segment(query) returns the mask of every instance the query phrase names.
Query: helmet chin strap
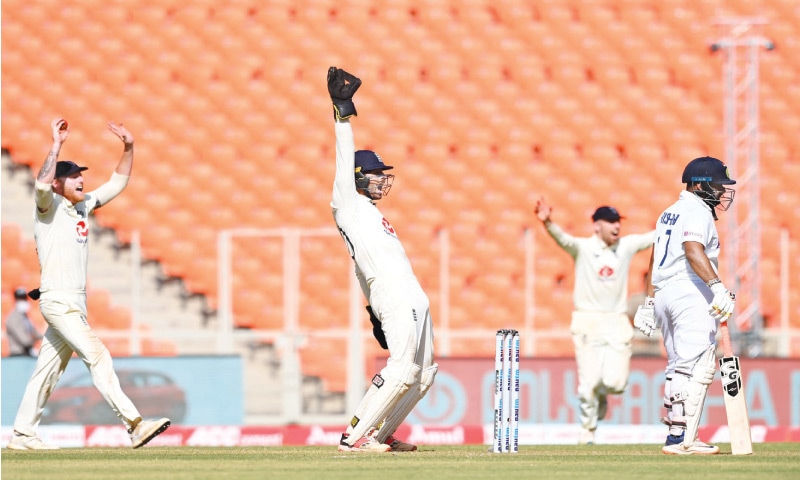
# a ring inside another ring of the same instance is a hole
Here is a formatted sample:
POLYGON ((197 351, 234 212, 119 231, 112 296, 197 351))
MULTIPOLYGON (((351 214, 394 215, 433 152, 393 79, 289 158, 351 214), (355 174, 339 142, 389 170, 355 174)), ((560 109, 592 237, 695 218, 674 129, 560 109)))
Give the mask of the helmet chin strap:
POLYGON ((711 209, 713 218, 716 222, 718 219, 716 212, 716 207, 720 204, 720 200, 716 197, 715 192, 711 187, 710 183, 706 183, 700 182, 701 189, 700 191, 694 190, 695 195, 699 196, 711 209))

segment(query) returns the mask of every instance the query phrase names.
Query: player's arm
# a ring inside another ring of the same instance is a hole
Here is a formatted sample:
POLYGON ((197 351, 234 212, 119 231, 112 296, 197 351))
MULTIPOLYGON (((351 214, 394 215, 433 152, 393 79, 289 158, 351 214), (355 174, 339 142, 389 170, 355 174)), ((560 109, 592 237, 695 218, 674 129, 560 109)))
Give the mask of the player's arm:
POLYGON ((356 199, 358 194, 356 189, 354 172, 355 164, 354 157, 355 151, 353 131, 349 119, 357 114, 355 108, 352 97, 361 84, 360 79, 336 67, 330 67, 327 76, 328 90, 333 104, 336 140, 336 169, 334 182, 332 208, 340 208, 356 199))
POLYGON ((683 244, 686 257, 689 264, 692 269, 706 284, 711 290, 714 296, 710 305, 709 311, 718 321, 725 322, 731 316, 735 305, 735 295, 732 293, 723 285, 706 254, 704 245, 698 242, 691 241, 687 241, 683 244))
POLYGON ((132 172, 134 155, 134 140, 133 136, 121 123, 117 124, 112 122, 108 122, 108 128, 113 133, 122 141, 124 146, 122 155, 116 167, 109 180, 91 193, 97 200, 92 208, 98 208, 106 204, 122 192, 127 185, 132 172))
POLYGON ((648 262, 649 267, 645 277, 645 291, 646 297, 654 297, 655 293, 655 288, 652 282, 652 278, 654 259, 654 248, 652 248, 649 263, 648 262))
POLYGON ((654 249, 651 249, 651 253, 649 263, 649 267, 645 279, 645 284, 646 288, 645 293, 646 297, 643 305, 638 306, 637 311, 634 317, 634 326, 647 336, 651 337, 661 324, 660 319, 655 315, 654 302, 655 289, 652 283, 652 276, 654 260, 654 249))
POLYGON ((645 233, 639 234, 633 234, 628 236, 631 240, 635 253, 646 249, 652 246, 654 242, 655 234, 655 229, 645 233))
POLYGON ((555 240, 558 245, 574 257, 578 254, 578 243, 576 238, 566 233, 557 225, 551 219, 553 208, 548 204, 542 195, 537 201, 535 207, 535 212, 538 218, 542 223, 549 235, 555 240))
POLYGON ((54 196, 52 188, 52 183, 55 177, 56 166, 62 145, 66 140, 68 136, 68 123, 63 119, 58 118, 51 122, 51 128, 53 143, 51 148, 46 158, 37 175, 35 183, 35 197, 38 213, 45 213, 52 205, 54 196))
POLYGON ((686 257, 689 264, 693 271, 706 283, 714 279, 718 279, 718 276, 706 254, 705 253, 705 247, 702 243, 691 241, 685 241, 683 245, 686 257))

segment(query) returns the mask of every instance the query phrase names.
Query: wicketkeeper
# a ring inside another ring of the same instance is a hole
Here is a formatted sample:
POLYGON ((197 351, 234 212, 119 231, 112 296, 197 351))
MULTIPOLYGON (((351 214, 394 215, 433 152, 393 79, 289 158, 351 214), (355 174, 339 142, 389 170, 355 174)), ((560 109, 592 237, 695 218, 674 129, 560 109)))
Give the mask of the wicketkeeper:
POLYGON ((379 340, 383 337, 389 352, 388 364, 376 375, 341 439, 338 449, 344 451, 379 452, 417 450, 416 446, 398 440, 392 435, 405 418, 430 389, 439 365, 433 363, 433 337, 429 301, 415 276, 396 231, 376 206, 376 202, 388 194, 395 176, 384 173, 394 167, 386 165, 375 152, 368 150, 355 150, 350 118, 357 114, 352 98, 362 81, 342 69, 330 66, 327 77, 328 90, 333 103, 336 139, 336 168, 331 205, 335 221, 355 266, 355 272, 370 307, 369 311, 379 340))

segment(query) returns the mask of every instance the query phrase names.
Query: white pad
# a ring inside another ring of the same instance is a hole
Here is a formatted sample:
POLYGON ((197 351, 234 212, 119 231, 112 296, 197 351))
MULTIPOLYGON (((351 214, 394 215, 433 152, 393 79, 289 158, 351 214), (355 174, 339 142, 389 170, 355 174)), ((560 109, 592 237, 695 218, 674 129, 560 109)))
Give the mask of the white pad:
POLYGON ((371 433, 409 390, 412 385, 419 382, 421 367, 414 364, 409 364, 404 366, 388 365, 378 374, 373 377, 372 384, 356 410, 355 414, 350 423, 348 443, 353 444, 362 437, 371 433))
POLYGON ((426 394, 433 383, 436 374, 438 370, 438 364, 434 364, 422 371, 420 381, 412 386, 409 391, 397 404, 389 413, 376 434, 376 439, 382 443, 393 434, 418 403, 426 394))
MULTIPOLYGON (((671 396, 671 402, 682 406, 683 413, 682 418, 676 414, 673 418, 673 422, 677 424, 685 422, 686 426, 684 445, 691 445, 697 438, 700 420, 708 387, 712 382, 716 370, 715 351, 715 345, 710 345, 700 356, 690 372, 684 372, 676 367, 676 374, 690 377, 676 393, 671 396)), ((678 378, 673 378, 672 385, 676 385, 678 378)))

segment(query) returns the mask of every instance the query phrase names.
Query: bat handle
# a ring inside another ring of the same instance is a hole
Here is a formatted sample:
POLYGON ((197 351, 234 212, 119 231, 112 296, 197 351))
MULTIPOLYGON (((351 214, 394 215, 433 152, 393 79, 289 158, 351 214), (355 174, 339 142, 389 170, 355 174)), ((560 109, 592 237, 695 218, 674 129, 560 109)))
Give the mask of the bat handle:
POLYGON ((733 356, 733 351, 731 346, 731 342, 728 328, 727 323, 722 323, 720 326, 721 341, 722 345, 723 354, 725 357, 729 357, 733 356))

